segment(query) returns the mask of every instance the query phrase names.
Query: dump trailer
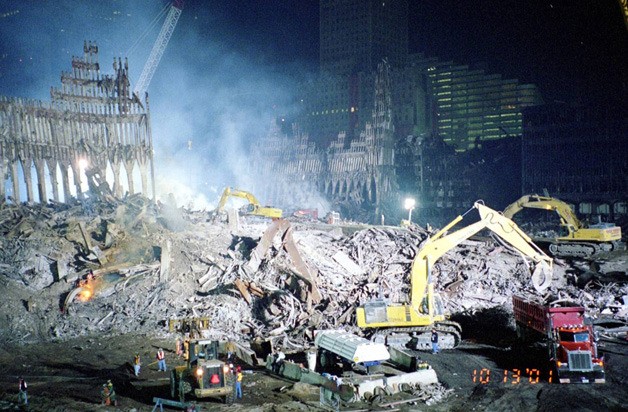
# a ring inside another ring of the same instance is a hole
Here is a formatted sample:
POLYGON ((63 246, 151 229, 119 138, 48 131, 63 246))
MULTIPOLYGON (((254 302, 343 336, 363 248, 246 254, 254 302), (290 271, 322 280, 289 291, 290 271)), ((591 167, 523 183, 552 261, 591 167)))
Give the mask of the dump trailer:
POLYGON ((334 362, 334 358, 338 357, 343 363, 351 366, 356 365, 361 367, 368 371, 373 367, 380 365, 381 363, 390 359, 390 353, 383 343, 372 342, 366 339, 344 331, 334 330, 321 330, 316 333, 315 340, 315 344, 319 352, 319 363, 325 369, 329 364, 334 362))
POLYGON ((584 323, 585 309, 579 306, 569 306, 553 307, 541 304, 519 296, 513 296, 513 307, 518 337, 525 342, 540 341, 547 346, 550 365, 560 383, 605 383, 604 361, 598 356, 592 325, 584 323))

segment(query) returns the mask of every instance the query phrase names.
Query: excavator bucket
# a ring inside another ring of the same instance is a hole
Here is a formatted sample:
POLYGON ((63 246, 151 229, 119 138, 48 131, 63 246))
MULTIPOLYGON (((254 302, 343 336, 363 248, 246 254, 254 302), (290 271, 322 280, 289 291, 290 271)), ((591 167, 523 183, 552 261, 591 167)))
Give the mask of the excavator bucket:
POLYGON ((549 265, 545 262, 541 260, 535 267, 532 274, 532 282, 533 286, 537 292, 542 293, 551 285, 552 279, 552 271, 549 265))

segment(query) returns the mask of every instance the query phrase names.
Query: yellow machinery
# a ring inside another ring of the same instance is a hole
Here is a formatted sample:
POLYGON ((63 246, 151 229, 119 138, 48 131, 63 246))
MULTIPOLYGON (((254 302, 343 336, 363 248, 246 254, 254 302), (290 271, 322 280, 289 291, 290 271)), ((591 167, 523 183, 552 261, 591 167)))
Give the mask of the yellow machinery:
POLYGON ((432 237, 427 239, 413 260, 411 272, 411 292, 409 304, 388 304, 381 300, 370 301, 357 308, 357 322, 359 327, 377 329, 376 333, 385 337, 389 345, 405 345, 409 342, 416 349, 430 349, 429 333, 433 327, 439 332, 439 344, 444 350, 456 347, 460 341, 460 325, 447 319, 441 297, 434 290, 434 280, 432 274, 433 265, 439 258, 462 242, 484 229, 489 229, 506 243, 534 261, 535 265, 532 277, 534 287, 541 292, 551 285, 552 259, 542 252, 514 222, 477 201, 472 208, 464 214, 459 216, 432 237), (473 208, 479 212, 480 220, 449 234, 446 232, 459 223, 473 208))
POLYGON ((231 405, 235 399, 235 377, 229 365, 218 359, 218 342, 211 340, 202 340, 194 339, 189 341, 189 356, 185 365, 177 366, 171 371, 170 384, 172 398, 177 399, 181 402, 185 402, 186 397, 192 396, 198 399, 209 398, 219 398, 225 403, 231 405))
POLYGON ((184 334, 189 334, 190 337, 200 337, 202 333, 210 328, 210 323, 208 317, 189 317, 191 318, 173 319, 169 319, 168 324, 168 328, 170 333, 178 332, 184 334))
POLYGON ((223 192, 216 211, 218 213, 224 210, 225 205, 230 197, 236 197, 246 199, 249 203, 246 210, 246 214, 271 218, 282 218, 283 213, 281 209, 269 207, 263 207, 254 195, 247 191, 226 187, 223 192))
POLYGON ((558 199, 536 195, 525 195, 507 207, 503 212, 504 216, 512 219, 515 214, 525 208, 546 210, 556 212, 560 218, 561 226, 566 229, 566 235, 550 239, 549 251, 556 256, 564 256, 587 257, 603 252, 620 249, 621 228, 610 223, 603 223, 587 226, 580 222, 568 204, 558 199))

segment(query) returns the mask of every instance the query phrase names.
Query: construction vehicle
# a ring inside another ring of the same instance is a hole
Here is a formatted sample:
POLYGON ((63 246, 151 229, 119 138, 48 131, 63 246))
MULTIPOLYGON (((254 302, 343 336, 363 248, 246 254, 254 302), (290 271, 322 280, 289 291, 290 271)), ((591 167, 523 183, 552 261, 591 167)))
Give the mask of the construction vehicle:
POLYGON ((185 365, 177 366, 172 370, 170 379, 171 397, 183 403, 188 394, 198 399, 205 398, 220 398, 227 404, 232 404, 235 399, 235 376, 229 365, 218 359, 218 342, 213 340, 202 340, 194 339, 189 342, 187 361, 185 365))
POLYGON ((312 221, 318 221, 319 216, 318 215, 318 209, 302 209, 295 211, 293 214, 294 217, 305 219, 312 221))
POLYGON ((186 335, 190 337, 202 337, 203 331, 207 331, 209 329, 210 321, 209 317, 188 317, 190 318, 174 319, 168 319, 168 328, 170 333, 178 332, 182 334, 186 335))
POLYGON ((246 199, 249 203, 245 210, 245 214, 276 219, 282 218, 283 213, 281 209, 266 206, 262 206, 255 196, 249 192, 229 187, 226 187, 223 192, 215 212, 219 213, 223 211, 226 204, 230 197, 236 197, 246 199))
POLYGON ((430 331, 435 328, 439 335, 439 346, 443 349, 451 349, 459 345, 461 328, 458 323, 447 320, 442 299, 435 291, 434 279, 432 273, 433 266, 439 258, 462 242, 484 229, 489 229, 503 241, 533 261, 535 265, 532 275, 532 283, 537 290, 542 291, 551 285, 552 259, 539 249, 523 231, 512 221, 478 201, 472 208, 455 219, 433 236, 425 241, 413 260, 411 272, 411 287, 410 302, 406 304, 390 304, 380 299, 370 301, 357 308, 357 323, 360 328, 366 328, 375 330, 373 339, 378 340, 385 339, 389 346, 405 346, 415 349, 425 350, 431 348, 430 331), (473 209, 479 212, 480 220, 449 234, 446 233, 463 219, 473 209))
POLYGON ((566 235, 553 238, 535 238, 536 242, 549 242, 549 251, 553 256, 589 257, 604 252, 621 249, 621 228, 611 223, 602 223, 586 226, 580 221, 567 203, 555 198, 536 195, 526 195, 509 205, 503 212, 504 216, 511 219, 516 214, 525 208, 548 210, 556 212, 560 219, 560 224, 566 231, 566 235))
POLYGON ((518 337, 524 341, 541 341, 547 346, 549 358, 552 368, 552 376, 555 371, 559 383, 605 383, 604 361, 597 355, 597 347, 592 325, 584 322, 585 308, 578 306, 564 306, 552 307, 548 305, 543 305, 519 296, 513 296, 513 307, 518 337))

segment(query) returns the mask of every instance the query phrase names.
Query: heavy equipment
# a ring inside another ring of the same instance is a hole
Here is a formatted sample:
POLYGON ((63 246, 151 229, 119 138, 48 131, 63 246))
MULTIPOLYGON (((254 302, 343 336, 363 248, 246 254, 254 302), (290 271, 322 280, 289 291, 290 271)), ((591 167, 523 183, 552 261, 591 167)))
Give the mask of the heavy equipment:
POLYGON ((554 238, 534 238, 538 242, 549 242, 548 250, 553 256, 576 257, 589 257, 602 252, 607 252, 621 248, 621 228, 611 223, 600 223, 587 226, 580 221, 567 203, 555 198, 536 195, 525 195, 505 208, 503 213, 505 217, 513 219, 514 215, 526 208, 546 210, 556 212, 560 219, 560 225, 565 229, 565 234, 554 238))
POLYGON ((374 330, 373 340, 385 339, 389 346, 408 346, 413 349, 431 349, 430 331, 435 328, 439 334, 439 342, 441 349, 451 349, 459 345, 461 328, 459 324, 448 320, 441 297, 435 290, 434 279, 432 272, 433 266, 439 258, 462 242, 484 229, 489 229, 503 241, 533 261, 535 265, 532 275, 533 286, 541 292, 551 285, 552 259, 537 247, 531 240, 514 222, 478 201, 466 212, 455 219, 433 236, 427 239, 417 253, 412 263, 410 280, 411 284, 410 302, 390 304, 380 299, 370 301, 357 308, 357 326, 374 330), (449 234, 446 233, 457 224, 472 210, 478 210, 480 220, 449 234))
POLYGON ((266 217, 275 219, 282 218, 283 213, 281 209, 266 206, 262 206, 255 196, 251 193, 246 191, 229 187, 226 187, 223 192, 215 212, 219 213, 223 211, 226 204, 230 197, 235 197, 242 198, 248 201, 249 203, 246 208, 246 214, 250 215, 266 217))
POLYGON ((558 306, 544 305, 516 295, 512 298, 518 338, 525 342, 540 342, 546 345, 551 366, 551 376, 555 373, 560 383, 605 383, 604 361, 598 356, 596 343, 592 325, 585 322, 585 309, 580 306, 558 306))
POLYGON ((171 397, 185 403, 185 397, 189 394, 198 399, 203 398, 217 398, 222 399, 224 403, 233 404, 235 397, 235 376, 229 365, 218 359, 218 342, 213 340, 202 340, 194 339, 189 341, 189 355, 185 365, 177 366, 172 370, 170 378, 171 397))

